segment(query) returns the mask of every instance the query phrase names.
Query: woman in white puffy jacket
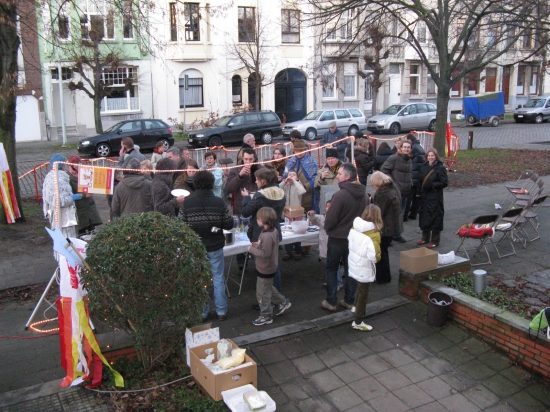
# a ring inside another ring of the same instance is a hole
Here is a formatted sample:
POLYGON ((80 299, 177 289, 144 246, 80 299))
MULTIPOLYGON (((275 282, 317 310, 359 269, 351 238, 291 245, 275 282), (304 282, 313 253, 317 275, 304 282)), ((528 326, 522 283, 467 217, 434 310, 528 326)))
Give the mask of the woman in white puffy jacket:
POLYGON ((362 322, 365 315, 370 285, 375 280, 376 274, 376 263, 380 258, 380 245, 381 237, 380 233, 383 226, 380 208, 373 204, 369 204, 362 213, 362 216, 354 219, 353 226, 348 236, 349 245, 348 268, 349 276, 358 281, 355 309, 355 319, 352 323, 352 328, 364 331, 368 331, 372 330, 372 326, 362 322))

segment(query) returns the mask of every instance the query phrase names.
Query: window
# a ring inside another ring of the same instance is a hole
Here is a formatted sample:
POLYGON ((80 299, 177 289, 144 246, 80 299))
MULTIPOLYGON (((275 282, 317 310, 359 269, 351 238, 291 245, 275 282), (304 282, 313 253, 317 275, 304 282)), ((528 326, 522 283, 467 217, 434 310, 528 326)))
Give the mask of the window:
POLYGON ((337 120, 338 119, 346 119, 351 117, 348 111, 346 110, 335 110, 337 120))
POLYGON ((495 92, 496 90, 496 83, 497 69, 495 68, 486 68, 485 85, 485 91, 488 92, 495 92))
POLYGON ((513 27, 509 27, 506 29, 505 40, 505 47, 509 48, 513 48, 514 47, 515 39, 515 28, 513 27))
POLYGON ((120 67, 114 70, 105 70, 102 74, 102 80, 106 86, 108 95, 102 100, 101 109, 102 112, 115 111, 130 111, 139 110, 138 81, 138 71, 137 67, 120 67))
POLYGON ((347 10, 342 13, 341 18, 342 26, 340 30, 340 36, 342 40, 351 40, 353 36, 353 10, 347 10))
MULTIPOLYGON (((427 90, 426 90, 428 95, 432 95, 436 94, 436 85, 435 81, 432 76, 428 71, 427 76, 427 90)), ((436 70, 435 67, 434 70, 436 70)))
POLYGON ((58 35, 59 39, 65 40, 69 39, 70 30, 69 17, 64 15, 59 15, 58 18, 58 35))
POLYGON ((496 27, 491 27, 486 30, 487 37, 486 40, 486 44, 489 49, 496 49, 497 43, 497 36, 498 32, 496 27))
POLYGON ((396 43, 398 41, 397 37, 398 35, 398 27, 399 23, 397 17, 393 17, 391 27, 392 32, 391 30, 392 40, 391 38, 392 43, 396 43))
POLYGON ((517 85, 517 95, 521 95, 525 94, 525 90, 526 70, 527 65, 520 65, 518 66, 517 85))
POLYGON ((250 113, 245 115, 246 120, 246 124, 252 124, 259 123, 262 121, 261 117, 259 113, 250 113))
POLYGON ((241 105, 242 103, 242 80, 240 76, 236 75, 232 77, 232 101, 233 105, 241 105))
POLYGON ((161 129, 166 127, 162 122, 155 120, 146 120, 143 122, 146 130, 157 129, 161 129))
POLYGON ((87 0, 86 5, 85 13, 81 18, 81 34, 83 39, 90 39, 90 34, 92 34, 100 39, 114 39, 114 13, 112 8, 108 6, 106 1, 98 0, 100 1, 87 0))
POLYGON ((255 42, 255 9, 252 7, 238 7, 238 42, 255 42))
POLYGON ((354 117, 363 117, 364 115, 360 110, 356 109, 349 109, 349 111, 353 118, 354 117))
POLYGON ((337 97, 335 91, 336 89, 336 75, 335 77, 336 68, 335 64, 331 64, 322 68, 320 82, 323 90, 322 97, 329 99, 337 97))
POLYGON ((466 89, 465 93, 468 95, 474 95, 478 93, 478 74, 476 73, 470 73, 469 75, 465 77, 465 85, 466 89))
POLYGON ((526 29, 523 36, 522 37, 522 48, 528 49, 532 48, 532 30, 530 29, 526 29))
POLYGON ((365 89, 364 100, 368 101, 372 101, 373 97, 373 91, 372 87, 373 77, 373 73, 369 73, 365 78, 365 89))
POLYGON ((133 30, 133 23, 134 19, 133 18, 132 1, 125 1, 123 5, 123 12, 122 16, 123 22, 123 39, 134 39, 133 30))
POLYGON ((319 119, 319 121, 328 121, 336 119, 333 111, 325 111, 319 119))
POLYGON ((334 28, 332 28, 328 30, 326 39, 328 40, 326 41, 335 41, 336 39, 336 29, 334 28))
POLYGON ((412 95, 416 95, 420 94, 420 65, 418 64, 410 64, 410 94, 412 95))
POLYGON ((420 44, 421 43, 425 43, 426 41, 426 26, 424 22, 419 22, 416 28, 417 32, 417 38, 420 44))
POLYGON ((416 105, 417 113, 426 113, 428 112, 426 104, 418 104, 416 105))
POLYGON ((270 122, 274 121, 276 122, 280 122, 280 120, 275 113, 265 112, 263 114, 264 121, 270 122))
POLYGON ((177 35, 177 12, 176 3, 169 3, 170 23, 170 40, 172 41, 176 41, 178 40, 177 35))
MULTIPOLYGON (((66 81, 72 79, 73 75, 72 68, 62 67, 62 81, 66 81)), ((58 68, 55 68, 51 70, 51 76, 52 80, 59 80, 59 73, 58 68)))
POLYGON ((531 66, 530 86, 529 90, 529 94, 537 94, 538 84, 539 71, 539 67, 537 66, 531 66))
POLYGON ((141 122, 142 121, 133 121, 124 124, 118 129, 122 131, 122 132, 126 132, 139 131, 142 129, 141 122))
POLYGON ((356 98, 357 65, 354 63, 344 63, 344 98, 356 98))
MULTIPOLYGON (((462 84, 462 80, 459 80, 454 83, 453 84, 451 88, 451 97, 459 97, 461 96, 462 84)), ((459 71, 453 71, 451 78, 455 78, 459 75, 459 71)))
POLYGON ((184 3, 185 32, 186 41, 200 41, 199 18, 200 20, 199 7, 199 3, 184 3))
POLYGON ((281 16, 282 22, 281 26, 282 34, 282 43, 293 43, 297 44, 300 43, 300 10, 281 9, 281 16))
POLYGON ((187 107, 203 107, 203 81, 202 74, 198 71, 193 69, 189 69, 183 72, 182 72, 179 78, 179 86, 180 108, 187 107), (188 87, 185 91, 185 75, 188 75, 188 87))

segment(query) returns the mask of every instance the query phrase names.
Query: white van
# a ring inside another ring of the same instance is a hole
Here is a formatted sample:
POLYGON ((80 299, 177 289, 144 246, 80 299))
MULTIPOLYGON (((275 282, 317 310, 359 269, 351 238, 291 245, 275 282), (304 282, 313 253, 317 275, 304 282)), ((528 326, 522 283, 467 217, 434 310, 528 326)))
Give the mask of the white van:
POLYGON ((514 120, 518 123, 522 123, 525 121, 533 121, 536 123, 541 123, 547 121, 550 117, 550 96, 540 96, 533 98, 529 99, 526 104, 518 106, 514 113, 514 120))

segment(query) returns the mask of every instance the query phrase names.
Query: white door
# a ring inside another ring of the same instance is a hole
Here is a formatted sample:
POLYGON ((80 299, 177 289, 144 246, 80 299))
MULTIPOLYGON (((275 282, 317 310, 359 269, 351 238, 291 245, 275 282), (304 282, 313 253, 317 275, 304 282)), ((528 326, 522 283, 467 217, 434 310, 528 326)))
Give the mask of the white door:
POLYGON ((41 140, 39 104, 38 100, 33 96, 18 96, 16 102, 16 114, 15 137, 16 142, 31 141, 41 140))
POLYGON ((400 92, 401 94, 401 78, 400 65, 396 63, 390 63, 389 68, 389 99, 388 106, 395 104, 401 103, 400 92))

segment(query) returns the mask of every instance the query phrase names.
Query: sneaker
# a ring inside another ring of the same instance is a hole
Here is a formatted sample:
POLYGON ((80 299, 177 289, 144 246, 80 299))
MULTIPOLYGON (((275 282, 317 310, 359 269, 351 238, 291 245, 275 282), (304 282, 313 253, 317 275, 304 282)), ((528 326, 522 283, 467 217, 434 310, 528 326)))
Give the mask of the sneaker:
POLYGON ((323 300, 321 304, 321 305, 323 308, 333 312, 335 312, 337 311, 337 307, 330 304, 328 301, 324 300, 323 300))
POLYGON ((345 300, 340 300, 338 303, 343 307, 348 309, 352 309, 353 307, 353 305, 346 303, 345 300))
POLYGON ((291 307, 291 302, 287 300, 285 302, 276 306, 274 310, 274 315, 277 316, 281 315, 284 312, 291 307))
POLYGON ((228 318, 227 314, 222 314, 224 315, 217 314, 217 317, 219 321, 223 321, 227 320, 227 316, 228 318))
POLYGON ((405 238, 400 235, 393 238, 396 242, 402 243, 406 243, 408 241, 405 238))
POLYGON ((326 287, 327 285, 327 284, 325 281, 323 284, 322 282, 322 287, 326 287))
POLYGON ((351 309, 351 312, 354 313, 356 312, 356 308, 354 305, 351 309))
POLYGON ((363 331, 370 331, 374 328, 373 327, 369 325, 362 322, 358 324, 354 321, 352 323, 352 328, 363 331))
POLYGON ((255 320, 251 323, 255 326, 259 326, 263 325, 270 324, 273 322, 273 319, 269 317, 260 316, 255 320))

